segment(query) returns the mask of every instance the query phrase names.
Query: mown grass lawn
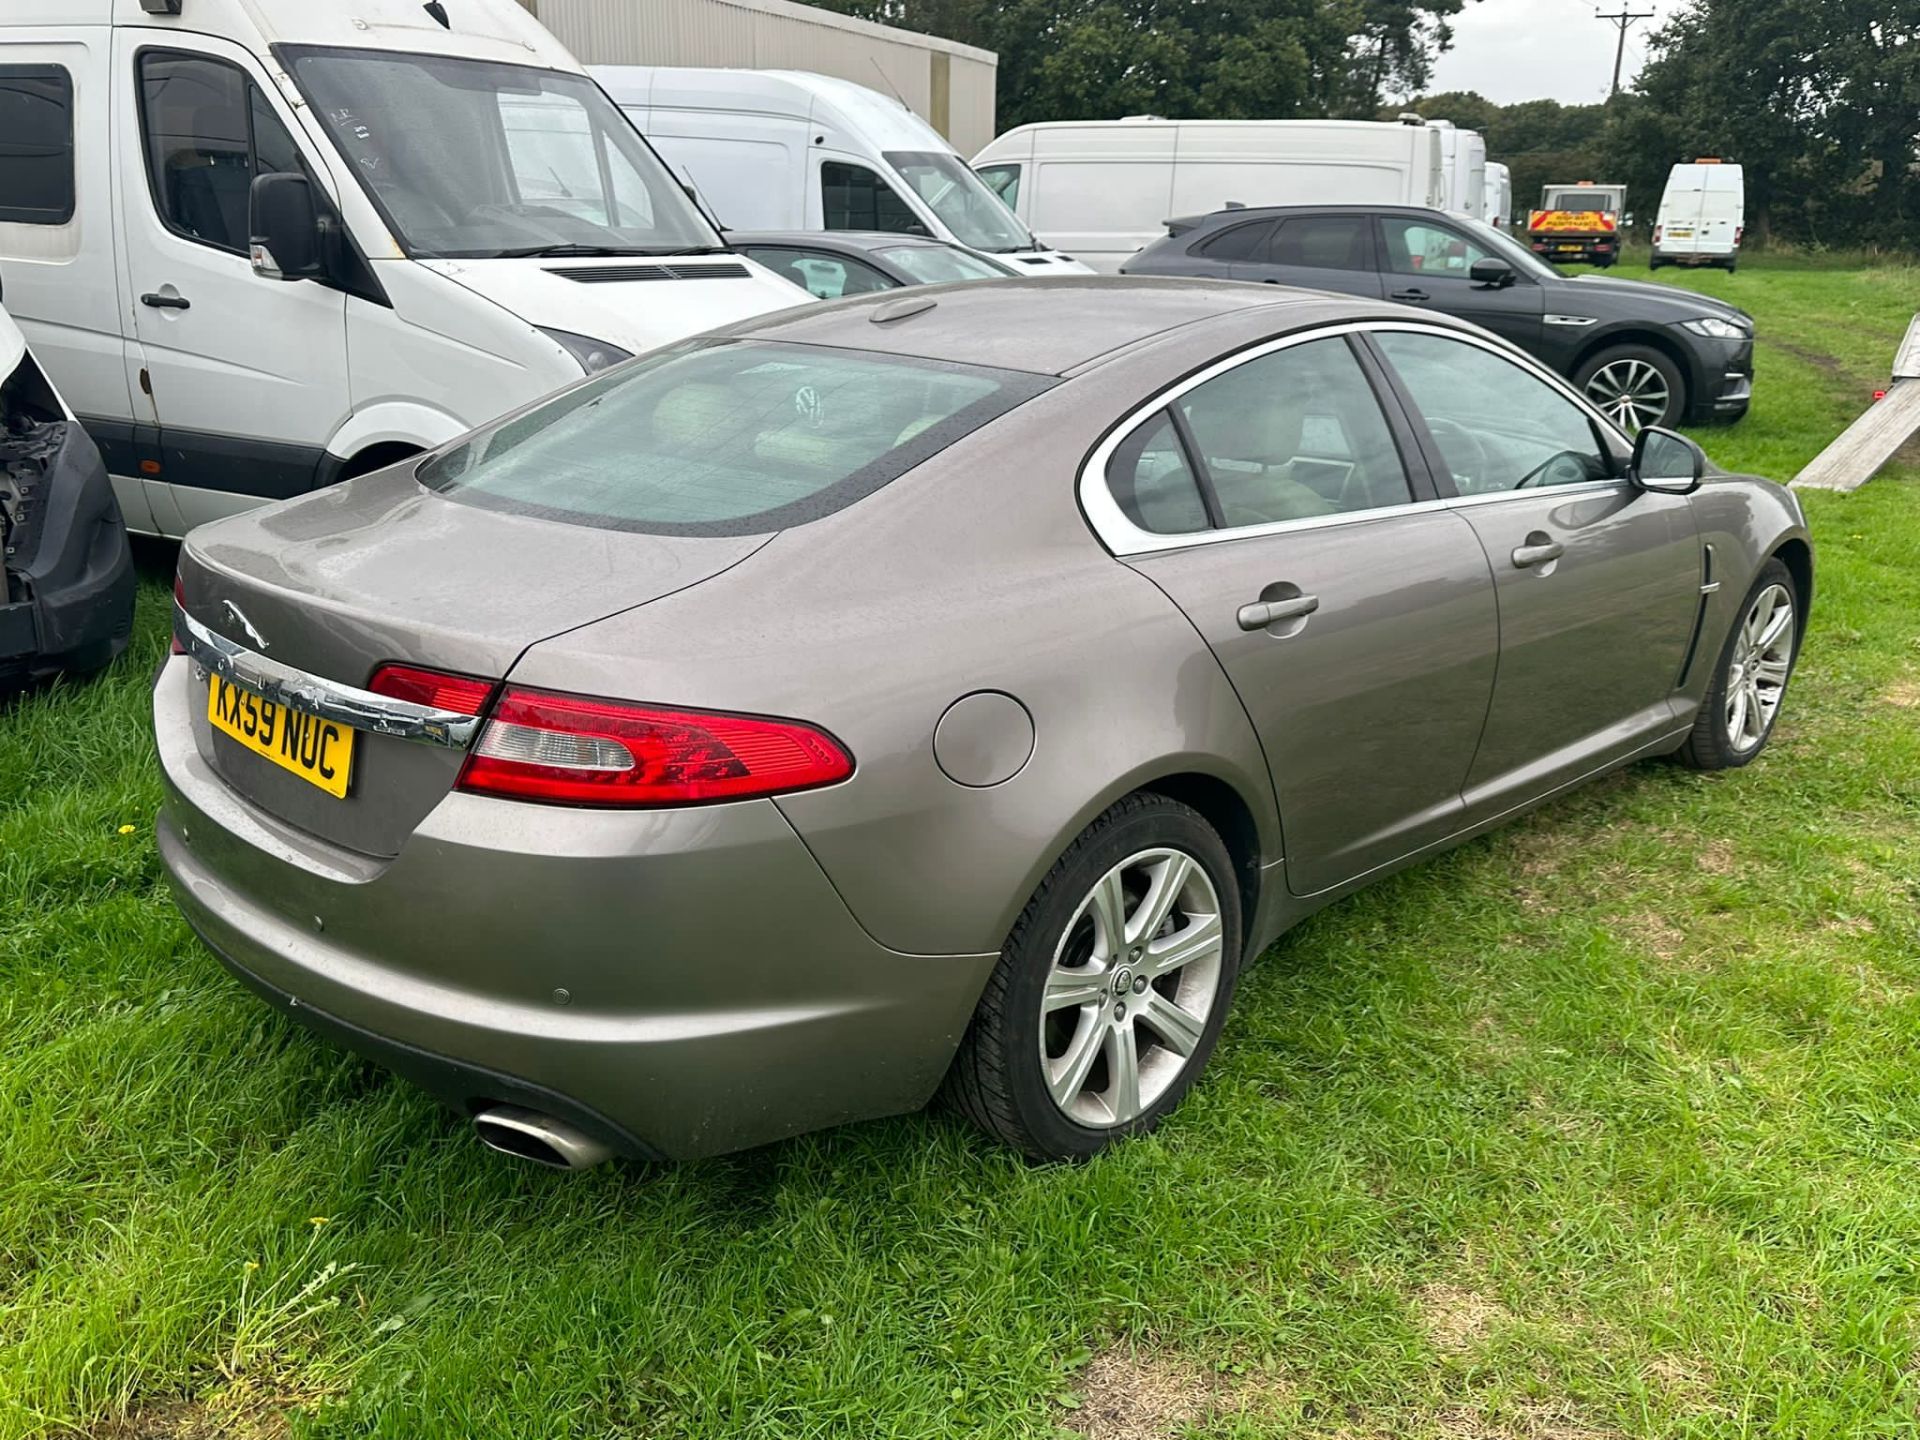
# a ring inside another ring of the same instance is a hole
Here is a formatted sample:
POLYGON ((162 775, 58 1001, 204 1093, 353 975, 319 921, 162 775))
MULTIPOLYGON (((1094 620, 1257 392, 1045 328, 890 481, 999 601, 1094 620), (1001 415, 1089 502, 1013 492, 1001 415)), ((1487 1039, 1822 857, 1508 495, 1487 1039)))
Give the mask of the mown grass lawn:
MULTIPOLYGON (((155 553, 135 649, 101 681, 34 694, 0 712, 0 1435, 439 1437, 1130 1436, 1907 1436, 1920 1409, 1920 466, 1902 467, 1853 497, 1810 496, 1821 567, 1813 630, 1776 746, 1759 765, 1723 778, 1644 764, 1322 915, 1275 947, 1248 979, 1206 1083, 1158 1135, 1082 1168, 1030 1169, 941 1114, 860 1126, 702 1165, 553 1176, 490 1155, 433 1104, 267 1012, 229 981, 169 908, 150 838, 157 791, 147 737, 146 678, 162 649, 167 555, 155 553)), ((1751 261, 1738 275, 1681 278, 1752 309, 1764 333, 1755 415, 1705 439, 1722 462, 1788 476, 1862 406, 1920 298, 1920 271, 1770 271, 1751 261)))

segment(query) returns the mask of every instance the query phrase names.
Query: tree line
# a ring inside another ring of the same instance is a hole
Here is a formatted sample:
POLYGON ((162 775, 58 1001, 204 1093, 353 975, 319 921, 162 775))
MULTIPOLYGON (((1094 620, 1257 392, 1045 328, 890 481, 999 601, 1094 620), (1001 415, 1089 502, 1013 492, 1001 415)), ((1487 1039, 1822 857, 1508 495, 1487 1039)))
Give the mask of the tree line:
POLYGON ((813 0, 825 8, 986 48, 999 54, 997 120, 1001 129, 1051 119, 1107 119, 1146 113, 1182 118, 1371 117, 1389 96, 1415 94, 1426 87, 1434 57, 1451 42, 1450 22, 1467 0, 1089 0, 813 0))
POLYGON ((1542 185, 1586 178, 1629 185, 1629 204, 1641 221, 1651 223, 1670 166, 1679 161, 1713 155, 1739 161, 1746 171, 1748 236, 1757 245, 1779 240, 1802 246, 1915 248, 1920 198, 1920 4, 1906 0, 1695 0, 1649 41, 1649 60, 1631 92, 1603 105, 1562 105, 1542 100, 1498 107, 1475 94, 1433 94, 1412 103, 1419 112, 1483 131, 1491 155, 1513 166, 1516 209, 1536 203, 1542 185))
POLYGON ((1694 0, 1648 39, 1649 60, 1632 90, 1601 106, 1543 99, 1502 106, 1474 94, 1425 94, 1436 56, 1452 42, 1450 23, 1468 0, 844 0, 815 0, 841 12, 982 46, 1000 55, 998 125, 1149 113, 1182 118, 1389 117, 1408 107, 1485 133, 1491 156, 1513 167, 1516 210, 1532 204, 1543 184, 1586 178, 1628 183, 1638 217, 1650 220, 1672 163, 1708 154, 1739 160, 1747 172, 1749 233, 1754 241, 1912 249, 1920 205, 1920 0, 1694 0))

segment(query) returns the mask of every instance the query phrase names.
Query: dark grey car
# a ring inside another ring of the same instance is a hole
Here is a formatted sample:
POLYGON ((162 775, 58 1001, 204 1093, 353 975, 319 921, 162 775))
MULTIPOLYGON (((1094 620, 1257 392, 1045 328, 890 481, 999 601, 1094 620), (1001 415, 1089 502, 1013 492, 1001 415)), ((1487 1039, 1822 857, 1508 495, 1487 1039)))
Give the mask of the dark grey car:
POLYGON ((414 462, 197 530, 181 551, 174 657, 157 677, 154 717, 167 794, 158 837, 182 910, 227 965, 291 1015, 381 1059, 469 1115, 492 1144, 560 1165, 624 1154, 694 1157, 949 1097, 986 1129, 1035 1156, 1081 1156, 1157 1123, 1193 1082, 1217 1040, 1241 965, 1302 917, 1369 882, 1634 758, 1671 753, 1705 768, 1745 765, 1768 741, 1812 596, 1812 549, 1795 498, 1765 480, 1709 474, 1691 442, 1651 429, 1634 446, 1555 376, 1478 330, 1395 306, 1244 285, 1092 278, 923 289, 788 311, 627 363, 414 462))
POLYGON ((1127 261, 1124 275, 1199 276, 1315 288, 1412 305, 1476 323, 1519 346, 1566 377, 1629 435, 1647 424, 1672 425, 1737 420, 1750 408, 1753 369, 1753 321, 1746 313, 1719 300, 1674 287, 1588 275, 1570 277, 1507 235, 1478 222, 1413 207, 1323 206, 1239 209, 1169 222, 1170 234, 1127 261))

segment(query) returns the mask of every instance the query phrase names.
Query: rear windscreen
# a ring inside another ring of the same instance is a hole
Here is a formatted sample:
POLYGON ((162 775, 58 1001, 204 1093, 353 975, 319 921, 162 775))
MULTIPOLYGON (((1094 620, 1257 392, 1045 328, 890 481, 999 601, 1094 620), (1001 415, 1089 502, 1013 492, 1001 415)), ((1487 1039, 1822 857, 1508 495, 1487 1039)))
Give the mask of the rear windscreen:
POLYGON ((466 503, 601 528, 700 535, 760 534, 806 522, 850 505, 1053 383, 1042 376, 840 349, 754 341, 691 343, 618 368, 476 435, 422 465, 416 476, 424 486, 466 503))

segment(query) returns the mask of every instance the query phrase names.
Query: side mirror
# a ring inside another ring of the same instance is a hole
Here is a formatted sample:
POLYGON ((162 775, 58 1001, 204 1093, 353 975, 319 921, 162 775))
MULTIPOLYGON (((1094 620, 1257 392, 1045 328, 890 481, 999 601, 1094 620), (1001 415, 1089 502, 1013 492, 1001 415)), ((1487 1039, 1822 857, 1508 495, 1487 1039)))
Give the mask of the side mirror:
POLYGON ((1663 427, 1649 426, 1639 431, 1628 468, 1628 479, 1640 490, 1669 495, 1689 495, 1699 488, 1707 467, 1707 459, 1703 450, 1691 439, 1663 427))
POLYGON ((1473 284, 1486 288, 1503 289, 1515 283, 1516 275, 1510 263, 1503 259, 1488 256, 1475 261, 1470 268, 1470 278, 1473 284))
POLYGON ((265 278, 292 281, 322 275, 319 222, 309 180, 303 174, 273 173, 255 177, 250 192, 250 253, 253 272, 265 278))

